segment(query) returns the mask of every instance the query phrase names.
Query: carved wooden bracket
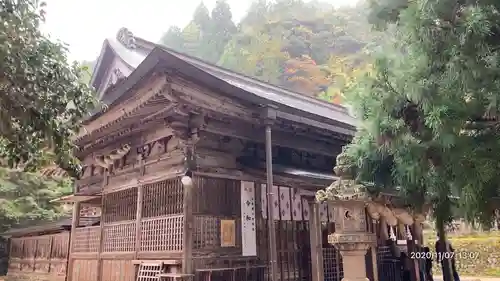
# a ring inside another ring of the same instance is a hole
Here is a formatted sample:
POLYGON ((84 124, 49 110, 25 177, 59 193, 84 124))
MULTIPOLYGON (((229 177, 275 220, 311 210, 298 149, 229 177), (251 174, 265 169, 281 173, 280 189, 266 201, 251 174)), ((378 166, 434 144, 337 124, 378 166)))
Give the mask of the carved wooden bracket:
POLYGON ((110 169, 115 161, 118 160, 122 159, 123 157, 129 153, 131 148, 129 144, 125 144, 120 148, 112 151, 106 155, 100 155, 94 156, 94 162, 96 165, 101 167, 105 169, 110 169))
POLYGON ((199 114, 191 114, 188 124, 189 136, 189 140, 192 145, 196 144, 199 140, 199 129, 205 125, 205 114, 201 113, 199 114))

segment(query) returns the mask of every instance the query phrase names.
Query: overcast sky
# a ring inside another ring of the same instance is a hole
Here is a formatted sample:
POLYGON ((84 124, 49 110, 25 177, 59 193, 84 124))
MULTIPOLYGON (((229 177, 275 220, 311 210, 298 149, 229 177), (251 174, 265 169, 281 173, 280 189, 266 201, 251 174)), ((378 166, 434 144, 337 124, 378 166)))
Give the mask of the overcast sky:
MULTIPOLYGON (((69 44, 70 60, 94 60, 99 54, 104 39, 108 37, 114 37, 120 27, 126 27, 137 36, 154 42, 158 41, 163 33, 172 25, 185 26, 191 19, 194 10, 201 0, 142 0, 138 1, 126 0, 46 0, 47 21, 43 29, 53 37, 69 44)), ((244 15, 252 0, 227 0, 231 7, 234 21, 239 21, 244 15)), ((354 3, 358 0, 326 0, 337 6, 354 3)), ((216 0, 203 0, 210 11, 215 4, 216 0)))

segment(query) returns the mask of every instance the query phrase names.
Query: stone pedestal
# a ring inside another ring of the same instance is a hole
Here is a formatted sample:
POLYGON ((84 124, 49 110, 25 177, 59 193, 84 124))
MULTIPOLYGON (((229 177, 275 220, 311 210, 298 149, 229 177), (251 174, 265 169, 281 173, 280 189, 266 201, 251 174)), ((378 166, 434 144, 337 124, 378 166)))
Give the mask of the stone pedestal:
POLYGON ((367 251, 371 247, 376 245, 376 235, 371 233, 366 233, 366 216, 363 202, 350 202, 335 206, 336 214, 336 232, 328 235, 328 242, 336 247, 341 253, 343 260, 344 277, 341 281, 368 281, 366 270, 365 256, 367 251))
POLYGON ((376 235, 368 233, 335 233, 329 235, 328 242, 338 248, 343 258, 343 265, 344 277, 341 281, 368 281, 366 270, 365 256, 368 249, 376 244, 376 235))

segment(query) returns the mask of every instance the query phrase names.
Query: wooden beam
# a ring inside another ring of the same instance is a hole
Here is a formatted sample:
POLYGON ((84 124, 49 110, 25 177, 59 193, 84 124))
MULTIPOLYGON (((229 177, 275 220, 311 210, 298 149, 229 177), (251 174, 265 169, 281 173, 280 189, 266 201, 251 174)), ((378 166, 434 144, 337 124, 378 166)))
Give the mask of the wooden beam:
MULTIPOLYGON (((100 227, 99 232, 100 230, 99 238, 100 236, 99 243, 98 253, 97 260, 97 280, 95 281, 102 281, 102 277, 103 261, 102 254, 104 246, 104 225, 103 216, 105 211, 106 213, 105 206, 105 196, 101 196, 101 208, 102 208, 101 212, 100 227)), ((103 184, 101 190, 104 190, 104 187, 107 185, 108 181, 108 175, 109 171, 105 169, 104 173, 104 177, 103 184)))
POLYGON ((88 133, 77 140, 77 143, 85 143, 91 141, 96 140, 111 134, 116 134, 130 126, 144 123, 147 121, 152 120, 165 115, 167 113, 172 109, 172 105, 168 103, 161 103, 157 104, 151 105, 146 105, 142 108, 137 109, 137 110, 133 115, 127 116, 123 119, 112 125, 109 125, 109 128, 100 128, 88 133))
POLYGON ((72 257, 72 253, 74 246, 74 235, 79 224, 80 218, 80 202, 75 202, 73 206, 72 220, 71 225, 71 229, 70 238, 68 260, 69 258, 69 265, 67 269, 67 279, 68 281, 72 281, 73 275, 72 277, 74 263, 74 259, 72 257))
POLYGON ((310 241, 311 255, 312 277, 312 281, 324 281, 324 276, 323 263, 321 239, 321 224, 319 212, 319 205, 312 200, 309 202, 310 218, 310 241))
POLYGON ((84 125, 80 133, 76 137, 77 140, 92 132, 115 121, 125 115, 130 114, 130 113, 156 95, 163 92, 167 83, 164 78, 159 77, 154 81, 148 84, 137 92, 134 96, 123 102, 121 106, 117 106, 113 108, 88 124, 84 125))
POLYGON ((125 143, 125 139, 130 139, 136 135, 141 134, 148 130, 164 125, 165 123, 164 119, 159 119, 143 124, 137 123, 124 130, 117 131, 110 133, 102 138, 94 140, 90 143, 83 147, 82 151, 78 152, 78 156, 87 155, 97 150, 104 149, 110 146, 111 142, 118 144, 125 143))
POLYGON ((378 270, 377 253, 377 249, 375 245, 372 245, 370 250, 371 254, 372 264, 373 281, 379 281, 378 270))
POLYGON ((135 242, 135 259, 137 259, 137 256, 140 251, 141 241, 142 237, 141 232, 142 206, 143 208, 143 185, 139 185, 137 189, 137 202, 136 217, 136 221, 135 242))
MULTIPOLYGON (((277 130, 273 129, 273 137, 272 141, 273 145, 295 149, 334 157, 337 156, 341 149, 342 145, 340 142, 323 143, 316 140, 290 134, 277 130)), ((212 119, 203 126, 201 130, 207 132, 223 136, 227 136, 261 143, 265 143, 264 135, 261 130, 251 125, 238 122, 231 125, 212 119)))
POLYGON ((190 177, 190 183, 183 182, 183 213, 184 217, 183 236, 183 245, 182 268, 182 274, 191 274, 193 269, 192 265, 193 233, 194 224, 193 205, 193 185, 194 179, 190 177))
POLYGON ((173 80, 172 87, 176 96, 181 102, 201 108, 205 111, 209 112, 213 112, 217 114, 222 114, 229 117, 251 122, 255 122, 254 110, 247 108, 249 107, 233 98, 226 97, 218 93, 214 93, 208 89, 190 81, 185 80, 179 77, 177 77, 173 80))
MULTIPOLYGON (((302 117, 280 111, 277 112, 277 117, 280 118, 291 121, 307 125, 318 128, 325 129, 329 131, 337 133, 351 137, 356 133, 356 128, 351 125, 345 124, 349 121, 342 120, 345 122, 344 125, 346 127, 341 127, 342 122, 339 119, 339 126, 332 125, 317 121, 304 117, 302 117)), ((345 119, 353 119, 349 117, 349 118, 345 119)))
POLYGON ((80 195, 67 195, 69 196, 65 196, 51 200, 50 202, 59 202, 63 203, 80 202, 85 202, 97 199, 101 198, 100 197, 99 195, 94 196, 80 195))
POLYGON ((273 194, 274 190, 272 166, 272 142, 271 127, 272 121, 269 117, 266 121, 265 135, 266 141, 265 149, 266 159, 266 178, 268 210, 269 210, 268 219, 268 225, 269 247, 271 281, 277 281, 278 277, 278 264, 277 247, 275 226, 273 216, 274 212, 275 213, 274 209, 273 198, 275 197, 273 194))

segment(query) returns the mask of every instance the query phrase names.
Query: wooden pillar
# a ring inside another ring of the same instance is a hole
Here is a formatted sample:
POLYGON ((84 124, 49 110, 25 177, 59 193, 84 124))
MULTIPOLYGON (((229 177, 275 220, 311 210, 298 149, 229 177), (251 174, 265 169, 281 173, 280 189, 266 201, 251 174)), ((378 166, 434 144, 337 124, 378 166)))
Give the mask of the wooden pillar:
POLYGON ((384 246, 385 244, 386 246, 387 240, 389 240, 389 236, 387 226, 386 218, 382 216, 380 218, 380 224, 379 222, 380 228, 380 233, 379 231, 380 238, 383 242, 384 246))
POLYGON ((34 247, 33 262, 33 272, 35 272, 36 264, 36 254, 38 249, 39 239, 41 238, 37 237, 37 239, 35 239, 34 247))
MULTIPOLYGON (((409 261, 410 267, 410 280, 413 281, 419 281, 419 272, 418 260, 416 259, 410 259, 410 263, 409 261)), ((412 238, 414 237, 408 237, 408 232, 407 234, 405 229, 406 236, 407 246, 408 259, 409 258, 411 258, 412 252, 416 252, 418 249, 415 244, 415 239, 412 238)), ((411 232, 411 227, 407 230, 411 232)))
POLYGON ((193 179, 189 176, 184 176, 181 181, 183 186, 183 214, 184 218, 183 233, 183 244, 182 267, 182 274, 192 274, 193 268, 192 264, 193 234, 194 223, 193 208, 193 179))
MULTIPOLYGON (((415 241, 415 245, 414 247, 419 251, 423 251, 423 235, 421 223, 417 221, 414 221, 414 223, 411 228, 413 241, 415 241)), ((420 269, 424 260, 415 260, 416 268, 417 272, 416 276, 416 280, 419 281, 423 279, 423 276, 420 275, 420 269)))
POLYGON ((310 217, 309 225, 310 233, 311 256, 312 276, 312 281, 323 281, 324 279, 323 256, 321 230, 321 222, 319 212, 319 205, 313 201, 309 203, 310 217))
POLYGON ((413 233, 413 239, 418 241, 418 245, 421 246, 425 245, 424 244, 423 237, 423 228, 421 222, 417 221, 415 221, 412 228, 413 228, 412 235, 413 233))
POLYGON ((72 217, 71 228, 69 245, 68 254, 68 258, 67 275, 67 279, 68 281, 72 281, 73 275, 73 270, 74 260, 72 256, 73 247, 74 243, 74 233, 75 233, 80 221, 80 202, 74 202, 73 207, 72 217))
POLYGON ((135 236, 135 259, 137 259, 140 249, 142 236, 141 233, 141 222, 142 216, 143 196, 143 186, 142 184, 138 186, 137 191, 137 201, 136 220, 135 231, 136 229, 135 236))
MULTIPOLYGON (((377 252, 378 242, 380 238, 381 237, 377 237, 377 242, 373 245, 372 245, 370 250, 371 250, 372 269, 373 277, 373 281, 379 281, 378 271, 377 252)), ((377 227, 377 219, 371 219, 373 232, 377 235, 378 230, 377 227)), ((380 213, 378 217, 380 221, 380 213)), ((381 224, 378 225, 382 228, 381 224)))
POLYGON ((265 133, 265 142, 266 164, 266 172, 267 178, 266 182, 267 188, 268 220, 269 251, 270 256, 269 260, 270 266, 270 271, 271 281, 278 281, 278 276, 277 251, 276 246, 276 234, 274 221, 273 216, 274 212, 273 195, 273 172, 272 149, 272 138, 271 127, 273 123, 276 118, 276 111, 269 107, 264 111, 265 133))
POLYGON ((379 281, 378 271, 377 254, 377 247, 376 245, 372 245, 371 249, 372 265, 373 271, 372 269, 373 275, 373 281, 379 281))
MULTIPOLYGON (((48 259, 48 268, 47 272, 50 273, 51 271, 51 266, 53 255, 52 257, 53 247, 54 239, 54 235, 51 235, 49 239, 49 249, 48 254, 49 252, 48 259)), ((66 267, 66 271, 68 270, 66 267)), ((69 252, 68 253, 69 255, 69 252)), ((67 264, 66 265, 67 267, 67 264)))
MULTIPOLYGON (((398 222, 397 229, 396 233, 400 235, 402 238, 402 239, 406 240, 406 229, 404 224, 400 222, 398 222)), ((398 239, 397 239, 395 240, 400 240, 398 239)), ((397 235, 396 236, 397 238, 397 235)))
POLYGON ((109 176, 109 171, 107 168, 104 172, 103 183, 101 190, 102 190, 101 205, 102 209, 101 211, 101 215, 99 233, 99 244, 97 260, 97 281, 101 281, 102 279, 102 270, 103 272, 102 266, 103 268, 102 254, 104 246, 104 227, 103 214, 106 212, 105 207, 105 197, 104 192, 105 188, 108 184, 109 176))

